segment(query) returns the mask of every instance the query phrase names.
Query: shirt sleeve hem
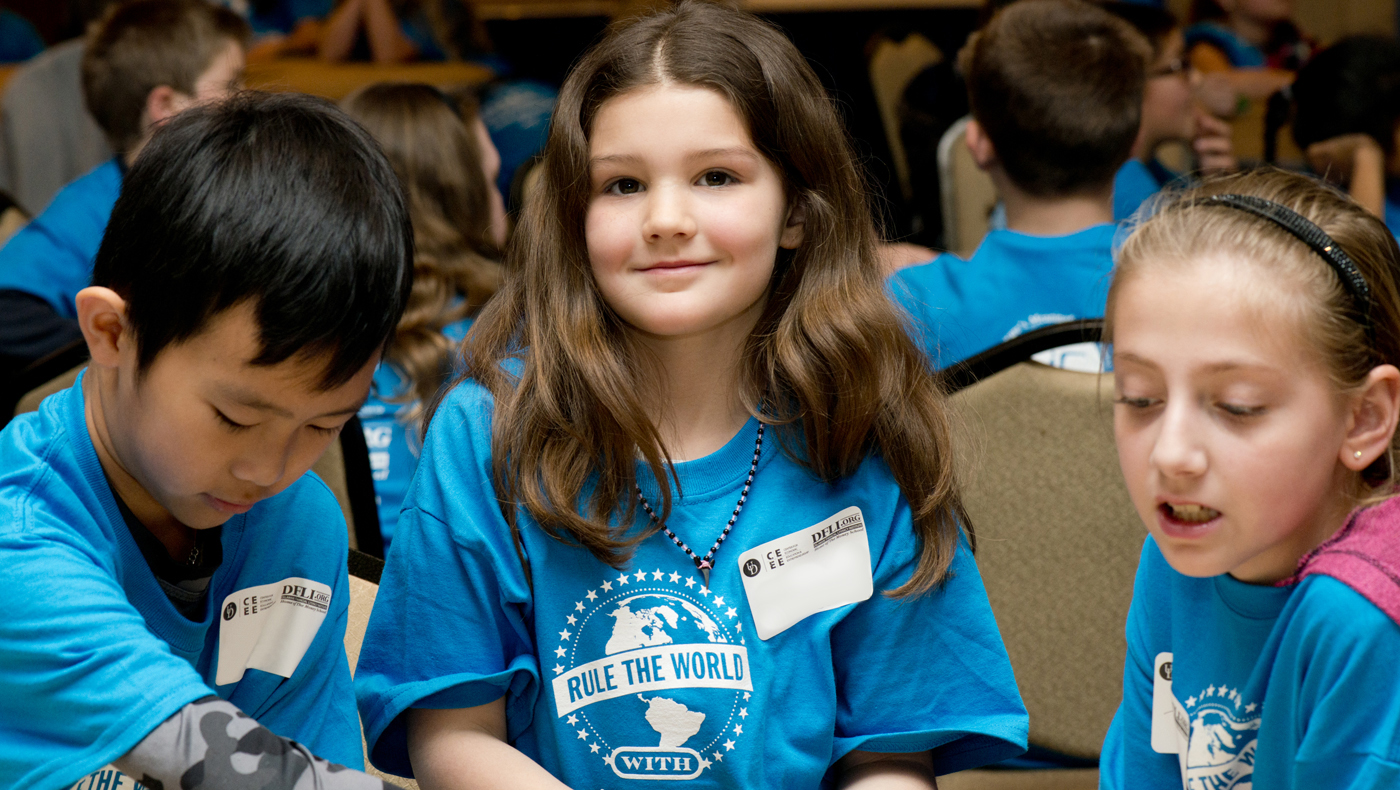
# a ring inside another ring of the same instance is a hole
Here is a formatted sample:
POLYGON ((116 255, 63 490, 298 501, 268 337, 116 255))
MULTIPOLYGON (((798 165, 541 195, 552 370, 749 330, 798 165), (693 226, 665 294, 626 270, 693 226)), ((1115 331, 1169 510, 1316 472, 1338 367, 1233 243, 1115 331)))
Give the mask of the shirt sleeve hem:
POLYGON ((1018 756, 1025 752, 1027 740, 1025 718, 990 723, 980 731, 953 731, 937 729, 896 733, 873 734, 836 739, 832 764, 850 752, 858 750, 875 752, 904 753, 932 751, 937 775, 941 775, 978 767, 1018 756))

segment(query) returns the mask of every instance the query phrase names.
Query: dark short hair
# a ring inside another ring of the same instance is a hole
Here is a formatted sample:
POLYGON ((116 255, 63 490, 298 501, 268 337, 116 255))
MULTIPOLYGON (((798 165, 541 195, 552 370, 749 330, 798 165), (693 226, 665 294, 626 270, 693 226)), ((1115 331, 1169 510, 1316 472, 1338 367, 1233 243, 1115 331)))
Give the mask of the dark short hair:
POLYGON ((326 358, 320 386, 328 389, 347 381, 387 343, 405 307, 412 281, 413 235, 401 185, 375 140, 329 101, 298 94, 247 93, 181 113, 158 130, 127 175, 95 261, 93 283, 113 289, 127 301, 128 319, 135 333, 140 369, 145 370, 163 348, 195 336, 218 314, 238 304, 253 304, 262 345, 254 365, 274 365, 295 356, 326 358))
POLYGON ((1381 36, 1353 36, 1342 40, 1315 56, 1300 72, 1292 88, 1295 109, 1292 133, 1300 148, 1344 134, 1362 133, 1373 137, 1387 154, 1394 154, 1396 125, 1400 120, 1400 42, 1381 36))
POLYGON ((185 94, 193 94, 198 79, 230 41, 245 46, 251 33, 248 24, 236 13, 205 0, 135 0, 113 4, 88 33, 81 66, 83 94, 86 107, 105 133, 112 148, 120 154, 130 150, 143 138, 142 115, 149 93, 163 84, 185 94))
POLYGON ((1151 49, 1143 37, 1122 19, 1082 0, 1020 0, 997 13, 984 29, 973 35, 961 56, 973 116, 986 132, 1008 177, 1023 190, 1044 197, 1076 194, 1106 186, 1129 156, 1139 128, 1144 82, 1151 49))

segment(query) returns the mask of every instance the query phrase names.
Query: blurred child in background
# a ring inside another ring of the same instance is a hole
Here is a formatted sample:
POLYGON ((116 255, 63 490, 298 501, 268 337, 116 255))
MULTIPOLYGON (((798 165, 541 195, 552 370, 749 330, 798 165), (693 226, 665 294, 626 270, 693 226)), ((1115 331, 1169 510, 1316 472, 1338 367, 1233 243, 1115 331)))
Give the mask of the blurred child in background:
POLYGON ((416 466, 420 440, 417 424, 423 408, 451 373, 452 352, 465 335, 473 317, 500 284, 501 268, 496 261, 505 242, 506 220, 502 197, 494 182, 500 159, 472 103, 457 101, 431 86, 416 84, 374 84, 346 97, 342 107, 379 141, 404 186, 415 236, 414 284, 407 307, 375 376, 370 398, 359 412, 370 454, 381 529, 387 549, 391 541, 403 497, 416 466))
POLYGON ((1198 173, 1206 175, 1234 169, 1237 165, 1233 152, 1230 124, 1210 114, 1197 101, 1196 90, 1200 83, 1199 74, 1185 58, 1184 38, 1174 16, 1167 10, 1148 5, 1126 2, 1107 2, 1104 7, 1134 26, 1153 46, 1153 60, 1145 81, 1140 129, 1129 159, 1116 175, 1114 189, 1114 219, 1120 221, 1131 216, 1143 202, 1183 174, 1174 172, 1158 159, 1158 150, 1163 144, 1175 142, 1190 146, 1198 173))
POLYGON ((1195 22, 1184 31, 1188 57, 1193 66, 1204 73, 1223 75, 1239 96, 1248 99, 1263 99, 1291 82, 1294 74, 1309 60, 1318 45, 1292 21, 1293 0, 1196 0, 1192 13, 1195 22))
MULTIPOLYGON (((969 261, 947 253, 928 264, 902 270, 892 278, 892 291, 910 313, 927 354, 942 368, 1039 326, 1101 315, 1112 262, 1114 177, 1129 157, 1138 134, 1151 47, 1132 26, 1097 6, 1077 0, 1022 0, 1003 9, 969 43, 961 56, 973 115, 966 141, 977 164, 990 175, 1006 208, 1006 228, 990 231, 969 261)), ((1081 364, 1098 370, 1096 353, 1081 364)))
POLYGON ((243 19, 227 9, 198 0, 141 0, 113 5, 89 35, 81 66, 86 106, 106 134, 117 156, 64 188, 43 211, 0 250, 0 372, 16 369, 79 337, 74 296, 89 283, 93 262, 125 174, 157 126, 186 108, 225 97, 241 86, 248 29, 243 19))
POLYGON ((1346 186, 1352 198, 1375 215, 1383 218, 1392 233, 1400 234, 1400 155, 1397 144, 1400 140, 1400 41, 1380 36, 1357 36, 1346 38, 1321 53, 1301 71, 1293 88, 1294 106, 1293 135, 1314 171, 1335 182, 1346 186))

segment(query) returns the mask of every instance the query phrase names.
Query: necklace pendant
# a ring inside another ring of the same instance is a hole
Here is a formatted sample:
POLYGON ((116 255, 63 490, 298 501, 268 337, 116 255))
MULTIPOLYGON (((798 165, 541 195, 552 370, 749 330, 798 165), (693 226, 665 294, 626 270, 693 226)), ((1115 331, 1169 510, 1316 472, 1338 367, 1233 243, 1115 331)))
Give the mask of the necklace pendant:
POLYGON ((703 563, 700 569, 705 589, 709 589, 709 583, 710 569, 708 563, 703 563))

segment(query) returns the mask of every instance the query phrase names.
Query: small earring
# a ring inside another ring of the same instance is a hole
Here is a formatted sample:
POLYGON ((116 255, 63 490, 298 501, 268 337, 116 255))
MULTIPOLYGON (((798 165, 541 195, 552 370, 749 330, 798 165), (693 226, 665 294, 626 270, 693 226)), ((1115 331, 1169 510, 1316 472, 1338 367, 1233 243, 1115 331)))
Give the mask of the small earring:
POLYGON ((1354 458, 1358 460, 1362 457, 1363 453, 1359 450, 1355 450, 1353 454, 1354 458))

